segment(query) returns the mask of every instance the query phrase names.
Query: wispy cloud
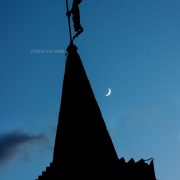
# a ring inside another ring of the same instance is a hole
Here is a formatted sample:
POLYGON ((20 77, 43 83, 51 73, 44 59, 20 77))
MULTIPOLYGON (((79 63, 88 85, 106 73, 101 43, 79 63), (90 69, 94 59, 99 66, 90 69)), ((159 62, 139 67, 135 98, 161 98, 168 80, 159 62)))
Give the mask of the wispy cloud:
POLYGON ((0 164, 2 164, 6 162, 8 162, 13 159, 13 157, 17 154, 19 149, 24 145, 27 144, 31 144, 33 143, 42 141, 42 140, 46 139, 46 136, 42 134, 34 135, 26 133, 21 130, 17 130, 6 133, 0 134, 0 164))

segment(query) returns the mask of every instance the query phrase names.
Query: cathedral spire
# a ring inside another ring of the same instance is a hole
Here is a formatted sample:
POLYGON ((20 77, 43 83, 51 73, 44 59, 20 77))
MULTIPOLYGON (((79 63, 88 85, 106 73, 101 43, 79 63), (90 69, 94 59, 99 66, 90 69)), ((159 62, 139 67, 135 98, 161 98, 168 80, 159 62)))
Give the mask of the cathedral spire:
POLYGON ((66 167, 69 172, 72 167, 72 171, 79 169, 89 172, 94 173, 100 172, 101 166, 103 170, 109 170, 112 166, 118 159, 117 155, 107 129, 101 113, 92 90, 90 83, 88 79, 75 45, 71 44, 67 49, 68 53, 65 71, 62 94, 61 102, 61 106, 59 116, 59 125, 58 123, 56 138, 54 152, 54 161, 61 166, 62 164, 66 162, 67 167, 66 167), (86 163, 86 167, 84 166, 86 163))
POLYGON ((68 54, 66 64, 63 84, 60 109, 56 136, 54 149, 53 160, 49 167, 38 177, 38 180, 57 180, 78 179, 82 180, 87 179, 100 179, 117 180, 121 179, 126 180, 133 180, 137 179, 142 180, 146 179, 149 180, 155 180, 155 178, 153 159, 149 165, 143 159, 137 162, 135 162, 132 158, 127 164, 123 158, 119 160, 108 132, 99 107, 97 103, 79 55, 77 52, 77 48, 72 42, 67 49, 68 54))
POLYGON ((48 177, 53 171, 53 176, 64 179, 72 178, 85 179, 84 173, 88 177, 112 177, 116 170, 116 166, 118 163, 118 158, 104 121, 99 107, 97 103, 79 55, 77 52, 77 48, 72 42, 67 49, 68 54, 66 64, 63 84, 61 102, 60 110, 55 142, 54 150, 53 161, 48 169, 44 175, 44 177, 48 177))

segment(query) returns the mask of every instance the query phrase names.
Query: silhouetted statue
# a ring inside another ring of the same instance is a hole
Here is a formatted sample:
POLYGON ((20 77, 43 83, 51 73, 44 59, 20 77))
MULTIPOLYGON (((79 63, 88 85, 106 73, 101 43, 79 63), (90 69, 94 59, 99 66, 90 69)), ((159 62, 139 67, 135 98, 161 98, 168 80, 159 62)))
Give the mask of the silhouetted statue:
POLYGON ((74 25, 74 30, 76 33, 73 37, 74 40, 79 34, 83 32, 83 27, 81 26, 80 19, 80 15, 79 4, 83 1, 81 0, 74 0, 73 3, 72 8, 71 10, 67 12, 67 16, 71 16, 72 13, 72 18, 74 25))

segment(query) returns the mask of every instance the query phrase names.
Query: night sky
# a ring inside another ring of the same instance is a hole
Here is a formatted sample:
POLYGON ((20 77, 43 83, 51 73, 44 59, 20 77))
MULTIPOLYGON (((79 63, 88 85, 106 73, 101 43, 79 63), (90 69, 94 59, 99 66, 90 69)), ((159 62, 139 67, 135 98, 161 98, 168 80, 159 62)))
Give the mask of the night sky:
MULTIPOLYGON (((112 1, 102 0, 84 0, 80 6, 81 14, 81 21, 84 31, 75 42, 88 76, 108 129, 119 157, 125 157, 126 161, 133 157, 137 162, 142 158, 147 159, 153 157, 155 165, 156 177, 161 180, 179 180, 180 176, 180 50, 180 0, 116 0, 112 1), (113 89, 110 97, 105 96, 109 88, 113 89)), ((27 1, 19 0, 0 0, 0 20, 1 24, 0 31, 0 180, 31 180, 37 178, 49 164, 52 158, 54 141, 58 117, 65 64, 65 51, 69 42, 69 39, 65 0, 31 0, 27 1)))

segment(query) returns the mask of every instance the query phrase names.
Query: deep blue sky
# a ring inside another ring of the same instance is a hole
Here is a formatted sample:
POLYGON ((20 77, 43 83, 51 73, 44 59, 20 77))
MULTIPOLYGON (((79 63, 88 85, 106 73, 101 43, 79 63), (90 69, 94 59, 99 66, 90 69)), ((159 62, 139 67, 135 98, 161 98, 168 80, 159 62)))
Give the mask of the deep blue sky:
MULTIPOLYGON (((156 175, 159 180, 179 180, 180 175, 180 68, 180 0, 116 0, 112 1, 102 0, 83 0, 81 7, 81 21, 85 31, 76 41, 84 65, 111 136, 119 157, 124 156, 127 161, 132 157, 137 160, 154 157, 156 175), (108 88, 112 89, 111 97, 105 97, 108 88)), ((35 179, 50 162, 52 155, 55 131, 60 103, 61 89, 65 64, 65 56, 64 51, 68 44, 68 30, 65 5, 65 0, 31 0, 27 1, 19 0, 14 1, 6 0, 0 0, 0 21, 1 25, 0 32, 0 118, 0 167, 0 179, 5 180, 30 180, 35 179), (3 139, 10 134, 19 135, 25 139, 18 138, 18 145, 6 145, 7 153, 3 154, 3 139), (37 54, 36 50, 43 50, 47 52, 37 54), (54 52, 59 49, 59 53, 54 52)))

